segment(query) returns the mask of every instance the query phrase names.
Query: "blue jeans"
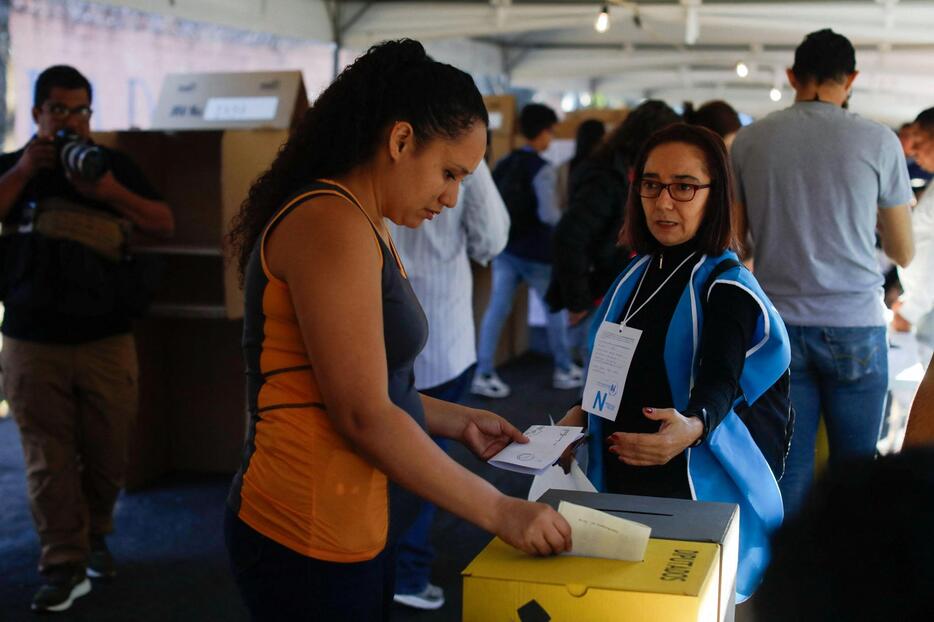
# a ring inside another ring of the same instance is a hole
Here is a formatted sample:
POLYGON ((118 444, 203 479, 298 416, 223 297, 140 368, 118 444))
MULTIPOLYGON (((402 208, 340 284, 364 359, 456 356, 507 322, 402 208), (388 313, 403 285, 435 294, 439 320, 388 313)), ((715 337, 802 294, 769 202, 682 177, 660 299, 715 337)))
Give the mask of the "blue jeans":
MULTIPOLYGON (((544 299, 551 277, 552 265, 544 263, 523 259, 504 252, 495 258, 492 263, 492 282, 491 297, 482 321, 478 345, 478 363, 477 372, 481 374, 491 374, 494 370, 494 358, 503 325, 511 310, 516 290, 520 283, 524 281, 544 299)), ((567 312, 547 313, 547 333, 549 345, 556 368, 566 371, 570 369, 571 361, 567 339, 567 312)))
POLYGON ((354 563, 341 563, 318 560, 298 553, 257 532, 237 517, 231 509, 226 508, 224 531, 230 565, 237 586, 254 622, 286 620, 319 620, 355 622, 362 620, 389 622, 392 602, 392 588, 395 563, 394 549, 389 545, 373 559, 354 563))
POLYGON ((780 483, 786 518, 794 517, 802 507, 814 477, 815 457, 815 442, 819 419, 823 414, 828 434, 831 466, 851 458, 872 457, 875 453, 882 420, 888 383, 887 340, 885 327, 808 327, 787 325, 791 348, 791 399, 796 412, 796 421, 784 475, 780 483))
MULTIPOLYGON (((432 563, 436 553, 430 541, 431 531, 436 509, 434 505, 428 502, 423 502, 422 507, 415 521, 399 539, 396 571, 395 594, 418 594, 429 584, 432 563)), ((450 402, 459 403, 464 397, 474 372, 473 365, 456 378, 446 383, 420 391, 426 395, 450 402)), ((435 441, 442 449, 446 448, 447 440, 433 436, 435 441)))

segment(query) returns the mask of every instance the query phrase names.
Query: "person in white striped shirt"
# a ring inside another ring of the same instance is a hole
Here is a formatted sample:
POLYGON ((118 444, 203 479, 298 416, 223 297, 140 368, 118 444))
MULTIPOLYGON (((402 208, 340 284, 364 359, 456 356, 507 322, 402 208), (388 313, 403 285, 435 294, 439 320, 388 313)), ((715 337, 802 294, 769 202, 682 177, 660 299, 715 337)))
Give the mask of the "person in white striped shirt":
MULTIPOLYGON (((389 224, 392 237, 408 273, 408 279, 428 318, 429 334, 427 344, 414 362, 415 386, 422 393, 446 401, 460 402, 466 394, 477 358, 472 299, 472 277, 470 260, 485 265, 501 252, 507 243, 510 222, 508 213, 487 165, 482 161, 473 174, 464 180, 455 210, 443 210, 431 222, 414 229, 389 224)), ((434 551, 430 544, 430 534, 435 507, 425 501, 418 518, 400 540, 394 601, 421 609, 437 609, 444 604, 443 591, 429 581, 434 551)))

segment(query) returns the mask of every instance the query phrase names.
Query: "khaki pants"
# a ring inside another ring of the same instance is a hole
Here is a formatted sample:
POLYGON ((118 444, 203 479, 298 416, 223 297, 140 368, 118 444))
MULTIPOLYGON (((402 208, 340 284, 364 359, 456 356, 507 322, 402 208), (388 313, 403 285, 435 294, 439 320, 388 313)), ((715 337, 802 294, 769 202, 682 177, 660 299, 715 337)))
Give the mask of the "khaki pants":
POLYGON ((0 360, 3 388, 20 431, 25 459, 30 506, 41 544, 40 571, 62 563, 85 563, 89 550, 89 536, 106 534, 112 530, 112 510, 125 480, 129 433, 136 417, 138 402, 138 366, 133 336, 126 334, 77 345, 43 344, 4 337, 0 360))

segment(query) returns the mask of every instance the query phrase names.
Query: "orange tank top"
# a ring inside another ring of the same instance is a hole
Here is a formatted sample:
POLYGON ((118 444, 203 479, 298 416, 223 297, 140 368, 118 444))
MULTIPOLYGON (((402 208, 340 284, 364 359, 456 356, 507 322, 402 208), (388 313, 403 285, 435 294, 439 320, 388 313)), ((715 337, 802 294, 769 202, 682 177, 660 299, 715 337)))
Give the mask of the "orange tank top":
MULTIPOLYGON (((241 520, 262 534, 300 554, 327 561, 353 562, 371 559, 385 548, 390 522, 390 484, 384 474, 356 453, 331 424, 307 353, 286 283, 272 275, 265 261, 264 242, 275 226, 292 210, 317 196, 330 195, 347 199, 349 209, 362 208, 349 191, 333 182, 317 182, 291 200, 273 217, 255 246, 246 270, 243 344, 247 370, 247 390, 250 425, 242 465, 234 480, 229 501, 241 520)), ((427 322, 406 280, 394 247, 387 247, 373 229, 383 257, 383 284, 384 318, 391 399, 424 426, 424 417, 415 387, 392 387, 393 377, 412 376, 396 369, 400 363, 411 367, 427 336, 427 322), (396 261, 385 261, 387 252, 396 261)), ((392 495, 394 515, 398 504, 392 495)), ((400 505, 412 505, 410 498, 400 505)))

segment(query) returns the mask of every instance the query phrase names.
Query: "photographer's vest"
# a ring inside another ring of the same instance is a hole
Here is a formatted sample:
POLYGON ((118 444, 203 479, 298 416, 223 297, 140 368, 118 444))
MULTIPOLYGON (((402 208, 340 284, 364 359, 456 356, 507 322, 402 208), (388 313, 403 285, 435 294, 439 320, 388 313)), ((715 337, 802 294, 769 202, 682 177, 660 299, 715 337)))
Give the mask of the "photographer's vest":
MULTIPOLYGON (((386 476, 357 453, 331 423, 305 345, 287 283, 272 275, 265 260, 265 240, 287 214, 322 195, 342 197, 348 203, 341 207, 364 210, 348 190, 332 182, 317 182, 293 198, 274 216, 255 245, 246 270, 243 347, 246 360, 249 428, 242 466, 234 479, 228 502, 239 518, 258 532, 300 554, 327 561, 352 562, 372 559, 413 521, 421 501, 388 481, 386 476)), ((427 320, 407 280, 397 254, 381 240, 374 225, 374 236, 382 257, 381 295, 390 400, 425 428, 422 404, 414 386, 413 364, 427 339, 427 320)))

